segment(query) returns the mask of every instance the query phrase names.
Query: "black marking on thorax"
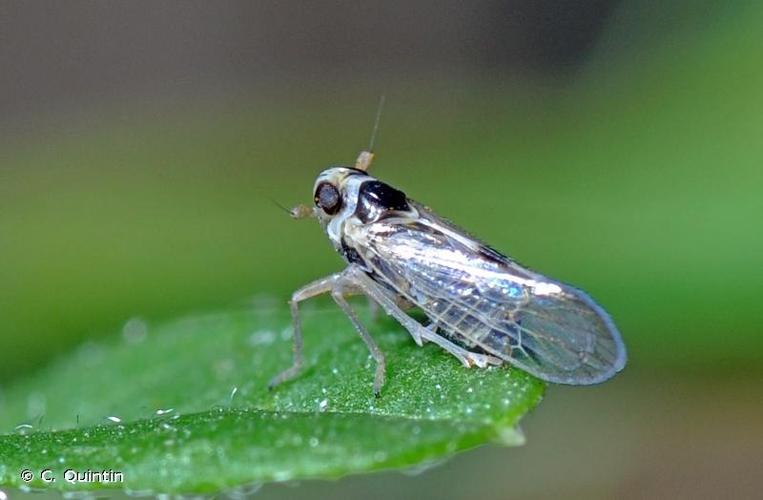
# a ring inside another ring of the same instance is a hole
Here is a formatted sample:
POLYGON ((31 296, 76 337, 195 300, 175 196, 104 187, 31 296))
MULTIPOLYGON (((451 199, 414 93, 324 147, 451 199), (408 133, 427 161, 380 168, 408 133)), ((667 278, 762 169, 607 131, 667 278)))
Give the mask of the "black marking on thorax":
POLYGON ((366 269, 366 265, 364 260, 357 251, 357 250, 351 247, 345 242, 343 237, 341 240, 341 248, 340 252, 348 262, 353 264, 357 264, 366 269))
POLYGON ((398 190, 387 184, 377 180, 370 180, 363 183, 359 189, 357 206, 355 212, 355 214, 361 222, 367 223, 379 220, 394 212, 405 211, 409 211, 410 207, 406 196, 403 192, 398 190))

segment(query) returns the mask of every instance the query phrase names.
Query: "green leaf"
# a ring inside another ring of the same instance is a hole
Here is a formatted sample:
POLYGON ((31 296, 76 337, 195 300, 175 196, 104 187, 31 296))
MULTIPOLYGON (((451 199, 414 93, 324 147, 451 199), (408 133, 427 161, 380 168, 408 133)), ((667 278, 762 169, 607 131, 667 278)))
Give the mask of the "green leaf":
POLYGON ((402 328, 387 318, 373 319, 365 308, 358 308, 387 357, 387 382, 379 399, 372 394, 374 362, 342 313, 335 308, 303 308, 306 367, 300 377, 269 392, 266 381, 291 363, 291 327, 287 308, 260 305, 255 308, 194 316, 153 328, 137 318, 127 322, 120 337, 105 343, 89 343, 33 376, 6 388, 0 421, 0 486, 44 487, 68 490, 123 488, 136 491, 208 493, 271 481, 311 478, 334 478, 347 474, 390 468, 426 465, 462 450, 489 442, 516 445, 523 441, 516 427, 519 418, 539 402, 545 385, 527 374, 511 368, 465 369, 457 360, 435 346, 417 347, 402 328), (68 483, 63 479, 65 469, 123 472, 123 483, 68 483), (42 469, 50 469, 58 481, 45 485, 38 476, 42 469), (19 478, 21 469, 31 469, 36 478, 29 485, 19 478))

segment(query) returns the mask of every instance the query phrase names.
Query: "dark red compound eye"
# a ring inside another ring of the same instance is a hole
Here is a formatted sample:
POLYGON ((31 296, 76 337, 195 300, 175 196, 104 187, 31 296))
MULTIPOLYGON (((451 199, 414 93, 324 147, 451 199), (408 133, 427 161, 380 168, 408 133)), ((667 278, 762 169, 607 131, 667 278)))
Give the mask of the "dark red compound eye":
POLYGON ((337 188, 329 182, 324 182, 319 184, 316 190, 314 199, 317 206, 321 208, 327 215, 335 215, 341 209, 341 197, 337 188))

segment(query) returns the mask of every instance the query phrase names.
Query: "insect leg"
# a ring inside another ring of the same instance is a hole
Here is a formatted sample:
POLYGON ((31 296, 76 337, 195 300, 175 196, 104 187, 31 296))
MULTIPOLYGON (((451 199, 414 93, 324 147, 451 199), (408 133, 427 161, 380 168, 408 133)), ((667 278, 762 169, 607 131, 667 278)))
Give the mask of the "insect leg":
POLYGON ((353 266, 349 266, 344 273, 349 281, 362 291, 366 295, 382 307, 386 313, 394 318, 410 333, 417 345, 423 346, 422 334, 428 330, 403 311, 384 291, 379 289, 378 285, 361 270, 353 266))
POLYGON ((423 335, 424 340, 432 342, 438 345, 461 361, 467 368, 474 366, 481 368, 486 368, 489 364, 498 365, 502 364, 502 360, 498 358, 484 354, 469 351, 432 331, 427 328, 427 333, 423 335))
POLYGON ((309 298, 325 293, 329 292, 334 288, 336 281, 340 278, 341 274, 337 273, 310 283, 306 285, 294 292, 289 303, 292 318, 293 328, 293 346, 294 360, 292 366, 272 378, 268 384, 268 388, 271 389, 280 384, 297 376, 302 368, 303 358, 302 359, 303 342, 301 330, 301 323, 298 308, 298 303, 309 298))
POLYGON ((503 362, 498 358, 484 354, 471 352, 453 343, 436 333, 433 329, 425 327, 413 319, 395 304, 384 292, 379 290, 377 285, 362 271, 354 267, 349 267, 344 273, 352 276, 351 281, 367 295, 376 301, 389 315, 393 317, 407 329, 418 345, 422 346, 424 341, 430 341, 438 345, 461 361, 466 367, 477 366, 482 368, 490 364, 499 365, 503 362))
POLYGON ((349 318, 357 331, 367 346, 372 356, 376 362, 376 368, 373 387, 374 394, 379 397, 381 388, 384 383, 386 367, 384 354, 377 345, 357 316, 345 298, 342 286, 340 283, 331 293, 332 297, 338 305, 349 318))

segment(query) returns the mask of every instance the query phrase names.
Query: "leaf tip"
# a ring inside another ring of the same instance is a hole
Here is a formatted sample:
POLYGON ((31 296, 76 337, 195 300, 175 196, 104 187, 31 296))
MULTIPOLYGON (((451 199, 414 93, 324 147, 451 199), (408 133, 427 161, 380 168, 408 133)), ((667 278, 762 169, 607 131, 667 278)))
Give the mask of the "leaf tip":
POLYGON ((526 438, 524 433, 518 425, 515 426, 499 427, 496 434, 495 441, 498 444, 506 446, 523 446, 526 442, 526 438))

